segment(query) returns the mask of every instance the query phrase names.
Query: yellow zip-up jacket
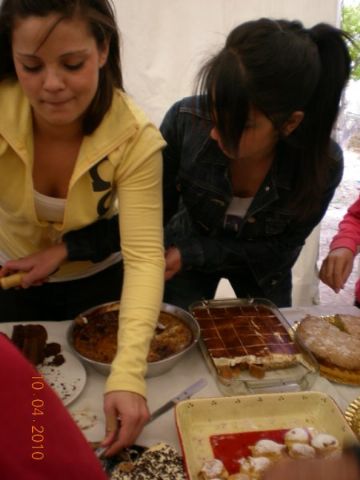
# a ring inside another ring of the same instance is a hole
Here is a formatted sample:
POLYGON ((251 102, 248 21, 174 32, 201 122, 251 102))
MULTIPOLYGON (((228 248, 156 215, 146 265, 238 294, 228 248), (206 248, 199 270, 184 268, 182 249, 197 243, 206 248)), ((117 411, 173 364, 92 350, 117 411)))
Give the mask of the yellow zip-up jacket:
MULTIPOLYGON (((64 215, 63 223, 51 223, 38 220, 35 209, 32 175, 33 155, 32 117, 30 104, 16 81, 2 81, 0 88, 0 251, 12 259, 23 257, 49 246, 60 239, 66 232, 84 227, 102 218, 110 217, 119 209, 121 244, 125 273, 121 301, 118 349, 106 387, 106 391, 125 390, 145 395, 145 384, 146 356, 158 315, 163 295, 164 267, 162 219, 162 163, 161 152, 164 142, 159 132, 127 95, 116 90, 111 107, 94 133, 84 137, 69 186, 64 215)), ((67 262, 58 273, 64 279, 67 273, 81 273, 86 267, 87 262, 67 262)))

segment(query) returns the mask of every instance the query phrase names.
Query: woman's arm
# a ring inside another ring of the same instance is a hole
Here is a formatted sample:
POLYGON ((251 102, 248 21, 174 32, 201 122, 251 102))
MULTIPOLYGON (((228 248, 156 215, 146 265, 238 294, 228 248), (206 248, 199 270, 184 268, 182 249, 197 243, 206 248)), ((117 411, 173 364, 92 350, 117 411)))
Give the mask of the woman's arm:
POLYGON ((99 262, 103 260, 113 253, 119 251, 120 245, 118 214, 109 219, 102 219, 92 224, 81 229, 69 232, 64 235, 61 243, 20 259, 7 262, 0 271, 0 277, 19 271, 28 273, 24 276, 21 284, 23 288, 27 288, 33 285, 39 285, 47 281, 49 276, 53 273, 56 272, 65 260, 74 261, 88 260, 94 262, 99 262))
POLYGON ((337 234, 334 237, 330 245, 330 251, 322 264, 319 275, 322 281, 337 293, 344 287, 347 280, 352 271, 355 256, 357 253, 360 242, 360 196, 351 206, 339 225, 337 234))
POLYGON ((115 181, 117 185, 121 239, 121 248, 124 265, 124 280, 122 288, 118 338, 118 348, 106 386, 105 404, 106 424, 110 430, 104 445, 111 445, 108 455, 132 443, 143 427, 149 416, 145 398, 146 394, 144 378, 147 366, 146 358, 149 346, 159 314, 163 294, 164 276, 164 261, 162 215, 162 159, 161 150, 163 141, 153 127, 148 124, 138 135, 125 153, 117 170, 115 181), (120 417, 121 427, 116 435, 114 431, 118 422, 120 417))

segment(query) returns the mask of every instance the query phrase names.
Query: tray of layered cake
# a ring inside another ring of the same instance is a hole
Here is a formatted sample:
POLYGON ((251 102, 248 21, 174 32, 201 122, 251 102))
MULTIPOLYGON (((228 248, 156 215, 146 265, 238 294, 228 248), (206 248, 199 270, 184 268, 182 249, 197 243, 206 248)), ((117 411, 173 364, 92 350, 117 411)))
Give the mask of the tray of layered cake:
POLYGON ((176 406, 176 423, 185 465, 189 480, 227 479, 232 480, 260 480, 265 471, 276 462, 291 459, 310 459, 336 456, 340 454, 344 446, 356 443, 356 438, 337 405, 330 396, 317 392, 297 392, 291 393, 192 399, 181 402, 176 406))
POLYGON ((320 316, 308 315, 299 322, 296 326, 295 338, 299 340, 310 350, 317 360, 321 375, 332 381, 343 384, 356 386, 360 385, 360 316, 337 313, 333 315, 320 316))
POLYGON ((310 389, 318 374, 318 364, 314 357, 304 345, 301 340, 294 340, 294 332, 277 307, 266 299, 231 299, 229 300, 206 300, 193 303, 190 307, 190 311, 199 324, 201 333, 200 347, 210 371, 216 379, 219 390, 225 395, 248 394, 262 392, 297 391, 310 389))

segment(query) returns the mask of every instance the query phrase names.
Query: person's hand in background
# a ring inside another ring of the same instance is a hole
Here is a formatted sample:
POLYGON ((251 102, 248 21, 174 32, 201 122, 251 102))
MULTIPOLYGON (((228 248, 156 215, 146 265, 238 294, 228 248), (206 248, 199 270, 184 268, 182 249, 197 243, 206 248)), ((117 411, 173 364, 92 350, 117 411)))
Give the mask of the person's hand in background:
POLYGON ((5 263, 0 271, 0 278, 18 272, 26 272, 22 279, 21 287, 26 288, 36 285, 40 285, 46 282, 50 274, 54 273, 68 256, 67 249, 63 242, 31 255, 15 260, 11 260, 5 263))
POLYGON ((174 247, 170 247, 170 248, 166 250, 165 257, 166 264, 165 273, 165 280, 169 280, 181 270, 182 266, 181 254, 178 248, 174 247))
POLYGON ((342 289, 343 289, 346 282, 353 269, 354 258, 354 254, 349 248, 336 248, 330 252, 323 262, 320 270, 319 277, 321 281, 333 289, 337 294, 342 289))

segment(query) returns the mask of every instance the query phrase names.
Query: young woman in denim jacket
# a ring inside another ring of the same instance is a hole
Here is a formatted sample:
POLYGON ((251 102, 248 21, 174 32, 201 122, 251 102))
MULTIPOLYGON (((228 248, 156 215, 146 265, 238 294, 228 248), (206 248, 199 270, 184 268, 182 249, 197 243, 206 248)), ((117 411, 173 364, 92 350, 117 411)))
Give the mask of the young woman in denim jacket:
MULTIPOLYGON (((319 24, 308 30, 298 21, 262 19, 241 24, 230 33, 223 48, 199 71, 199 96, 184 99, 174 105, 166 115, 161 127, 167 146, 164 151, 164 212, 167 274, 164 301, 187 308, 194 300, 213 297, 219 281, 223 276, 230 281, 238 297, 266 297, 281 307, 291 305, 291 270, 307 237, 323 216, 342 176, 343 163, 341 149, 329 138, 338 112, 341 94, 350 73, 350 56, 345 42, 347 35, 328 24, 319 24)), ((89 237, 70 234, 66 239, 70 258, 77 258, 82 250, 89 257, 96 251, 100 256, 103 247, 111 248, 110 225, 103 223, 97 236, 94 230, 89 237)))

